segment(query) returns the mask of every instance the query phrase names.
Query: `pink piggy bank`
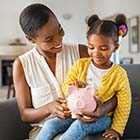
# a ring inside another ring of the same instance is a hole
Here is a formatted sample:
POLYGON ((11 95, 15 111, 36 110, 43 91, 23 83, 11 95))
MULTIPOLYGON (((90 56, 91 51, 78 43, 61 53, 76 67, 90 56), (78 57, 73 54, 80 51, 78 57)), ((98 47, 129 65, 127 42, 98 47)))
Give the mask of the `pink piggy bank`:
POLYGON ((93 112, 96 108, 97 104, 94 98, 95 92, 96 94, 96 89, 92 86, 88 86, 84 88, 77 88, 76 86, 72 85, 71 84, 68 88, 69 97, 68 95, 67 99, 67 103, 68 107, 72 114, 72 118, 76 118, 76 114, 82 114, 83 111, 89 112, 93 112))

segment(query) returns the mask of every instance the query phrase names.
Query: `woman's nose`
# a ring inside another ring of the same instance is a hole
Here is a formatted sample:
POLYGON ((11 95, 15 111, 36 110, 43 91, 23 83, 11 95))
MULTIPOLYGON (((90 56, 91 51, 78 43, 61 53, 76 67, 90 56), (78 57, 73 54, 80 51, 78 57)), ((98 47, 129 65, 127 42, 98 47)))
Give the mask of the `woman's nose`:
POLYGON ((54 41, 54 45, 57 46, 61 44, 62 42, 62 36, 59 36, 55 37, 54 41))
POLYGON ((56 45, 58 45, 63 42, 62 41, 64 34, 64 30, 62 29, 63 30, 59 32, 54 38, 54 44, 56 45))

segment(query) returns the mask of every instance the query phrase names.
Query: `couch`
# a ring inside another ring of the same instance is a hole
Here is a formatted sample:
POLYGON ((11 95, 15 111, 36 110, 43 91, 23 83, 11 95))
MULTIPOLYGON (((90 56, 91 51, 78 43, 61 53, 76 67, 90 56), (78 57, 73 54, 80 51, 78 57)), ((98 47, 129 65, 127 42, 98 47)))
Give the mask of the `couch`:
MULTIPOLYGON (((16 100, 15 98, 4 101, 0 101, 0 140, 23 140, 27 138, 28 138, 28 133, 32 128, 30 125, 21 121, 17 105, 16 100)), ((140 79, 140 64, 134 64, 130 65, 122 65, 126 70, 128 74, 129 79, 132 91, 132 109, 130 115, 125 131, 124 136, 124 137, 122 138, 131 140, 138 139, 140 140, 140 83, 139 85, 140 79)), ((101 134, 96 135, 98 136, 92 136, 84 138, 87 140, 109 140, 107 139, 102 137, 101 134)))

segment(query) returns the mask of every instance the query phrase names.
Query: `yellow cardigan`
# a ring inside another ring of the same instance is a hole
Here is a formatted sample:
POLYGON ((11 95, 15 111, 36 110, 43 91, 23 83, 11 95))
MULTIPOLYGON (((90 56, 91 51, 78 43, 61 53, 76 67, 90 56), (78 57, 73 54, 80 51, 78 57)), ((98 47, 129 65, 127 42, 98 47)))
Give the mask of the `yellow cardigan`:
MULTIPOLYGON (((104 102, 110 99, 115 95, 116 95, 117 99, 117 106, 115 109, 113 116, 112 125, 111 123, 111 128, 115 130, 121 134, 122 136, 130 113, 131 105, 131 92, 129 83, 128 78, 126 72, 123 68, 116 64, 114 64, 114 65, 111 69, 107 74, 103 76, 100 87, 97 92, 96 95, 97 96, 104 102)), ((68 85, 73 83, 75 81, 82 81, 86 83, 86 78, 87 72, 89 65, 92 61, 91 62, 91 58, 84 58, 77 60, 74 64, 71 69, 68 73, 65 81, 63 85, 62 84, 62 89, 66 97, 68 95, 67 90, 68 85)))

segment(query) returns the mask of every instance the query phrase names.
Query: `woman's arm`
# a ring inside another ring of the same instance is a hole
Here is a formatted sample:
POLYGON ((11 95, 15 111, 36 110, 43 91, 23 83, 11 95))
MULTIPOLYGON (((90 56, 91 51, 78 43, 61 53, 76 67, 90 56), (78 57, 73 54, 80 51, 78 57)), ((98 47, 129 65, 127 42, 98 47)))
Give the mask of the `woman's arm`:
POLYGON ((87 57, 89 57, 88 52, 87 46, 82 44, 79 44, 79 50, 80 58, 87 57))
POLYGON ((91 118, 90 120, 89 118, 87 119, 80 115, 78 115, 78 117, 81 121, 86 122, 92 122, 96 121, 102 117, 106 115, 110 112, 112 112, 115 108, 117 104, 117 100, 116 96, 113 96, 112 98, 104 103, 101 102, 101 100, 95 97, 95 99, 97 103, 97 107, 95 111, 91 113, 87 112, 82 112, 82 114, 91 118))
POLYGON ((64 111, 63 113, 64 107, 60 104, 66 101, 62 99, 59 99, 43 106, 37 109, 33 108, 32 103, 30 91, 30 89, 25 78, 25 76, 22 65, 19 58, 17 58, 14 63, 13 70, 13 77, 16 94, 16 98, 20 113, 22 121, 28 122, 35 123, 40 121, 44 119, 50 115, 51 114, 52 114, 61 118, 65 118, 65 116, 64 111))

